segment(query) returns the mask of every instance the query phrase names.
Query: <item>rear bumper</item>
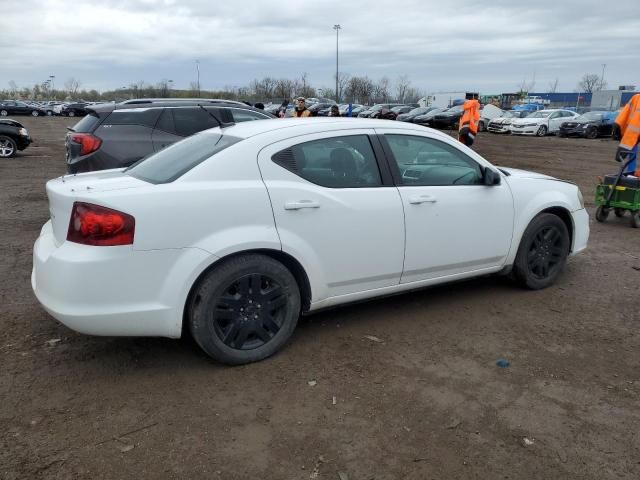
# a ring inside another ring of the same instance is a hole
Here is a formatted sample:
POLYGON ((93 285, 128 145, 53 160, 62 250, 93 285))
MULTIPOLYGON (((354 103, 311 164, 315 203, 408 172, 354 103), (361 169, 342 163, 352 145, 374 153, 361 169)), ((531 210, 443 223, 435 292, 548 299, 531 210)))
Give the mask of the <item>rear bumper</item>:
POLYGON ((38 300, 51 315, 69 328, 85 334, 107 336, 162 336, 176 338, 181 335, 183 311, 188 293, 203 265, 212 258, 207 252, 194 248, 141 251, 133 250, 130 246, 116 247, 94 247, 65 242, 58 246, 55 244, 51 223, 46 222, 34 246, 31 282, 33 290, 38 300))
POLYGON ((574 226, 573 243, 571 252, 571 256, 581 252, 586 249, 590 233, 589 220, 589 216, 585 208, 572 212, 572 216, 574 226))

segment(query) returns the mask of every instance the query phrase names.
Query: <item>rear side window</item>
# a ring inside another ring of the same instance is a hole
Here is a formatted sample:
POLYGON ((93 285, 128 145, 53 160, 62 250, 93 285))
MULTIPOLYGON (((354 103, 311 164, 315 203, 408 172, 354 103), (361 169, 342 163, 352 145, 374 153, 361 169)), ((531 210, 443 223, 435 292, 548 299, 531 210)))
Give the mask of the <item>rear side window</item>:
POLYGON ((79 133, 89 133, 93 132, 95 128, 96 128, 100 121, 99 116, 95 113, 90 113, 84 117, 73 127, 73 131, 79 133))
POLYGON ((157 121, 160 114, 160 109, 141 109, 137 110, 133 109, 132 110, 116 111, 112 112, 105 122, 105 124, 114 125, 139 125, 153 128, 157 121))
POLYGON ((213 133, 203 133, 203 134, 191 136, 172 145, 139 161, 127 169, 128 174, 141 180, 156 184, 169 183, 175 180, 196 166, 217 153, 240 141, 238 137, 213 133))
POLYGON ((194 108, 180 108, 170 109, 173 111, 175 132, 179 135, 184 136, 189 136, 200 131, 219 126, 219 123, 215 117, 209 112, 201 108, 198 107, 194 108))
POLYGON ((248 110, 238 109, 231 109, 234 121, 238 123, 246 121, 261 120, 270 118, 260 113, 248 110))

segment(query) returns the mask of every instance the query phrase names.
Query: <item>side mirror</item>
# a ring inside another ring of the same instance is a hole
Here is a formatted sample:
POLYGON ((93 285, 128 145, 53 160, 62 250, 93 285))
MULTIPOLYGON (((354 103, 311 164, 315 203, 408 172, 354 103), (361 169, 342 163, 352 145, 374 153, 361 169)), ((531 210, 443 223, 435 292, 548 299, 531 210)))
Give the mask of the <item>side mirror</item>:
POLYGON ((483 181, 484 185, 488 186, 499 185, 501 182, 501 176, 494 170, 489 168, 485 168, 483 177, 483 181))

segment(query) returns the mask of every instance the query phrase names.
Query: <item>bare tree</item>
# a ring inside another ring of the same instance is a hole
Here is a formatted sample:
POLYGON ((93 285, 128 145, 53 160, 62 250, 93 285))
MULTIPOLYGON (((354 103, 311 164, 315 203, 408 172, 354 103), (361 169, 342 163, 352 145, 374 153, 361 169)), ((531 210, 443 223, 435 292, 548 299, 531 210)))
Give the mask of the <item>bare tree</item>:
POLYGON ((527 94, 532 91, 535 86, 535 81, 527 82, 524 78, 518 85, 519 92, 522 94, 527 94))
POLYGON ((274 89, 274 95, 278 98, 287 99, 291 99, 294 94, 294 89, 295 85, 293 81, 288 79, 283 78, 277 80, 274 89))
POLYGON ((413 87, 408 87, 405 96, 403 100, 403 102, 410 103, 417 103, 419 99, 423 97, 424 96, 421 91, 413 87))
POLYGON ((402 103, 405 101, 405 97, 407 96, 407 92, 410 87, 411 83, 407 75, 402 75, 398 77, 396 85, 397 100, 402 103))
POLYGON ((167 79, 163 79, 157 84, 157 88, 158 96, 161 98, 166 98, 170 96, 170 93, 169 82, 167 79))
POLYGON ((18 90, 18 87, 15 81, 13 80, 9 81, 10 96, 14 99, 18 90))
POLYGON ((581 80, 578 84, 579 90, 586 93, 590 93, 601 90, 606 87, 607 83, 602 81, 601 77, 596 74, 584 74, 581 80))
POLYGON ((344 93, 348 85, 351 75, 345 72, 339 72, 338 75, 338 92, 334 92, 334 94, 337 93, 337 98, 339 102, 342 98, 344 93))
POLYGON ((71 77, 66 81, 64 85, 66 90, 71 98, 75 98, 81 84, 81 82, 73 77, 71 77))
POLYGON ((191 96, 195 97, 198 96, 199 92, 199 86, 197 81, 191 81, 190 84, 190 92, 191 96))
POLYGON ((557 91, 559 80, 557 76, 553 81, 549 82, 549 93, 556 93, 557 91))
POLYGON ((387 77, 383 77, 374 84, 372 93, 373 101, 377 103, 386 102, 388 101, 390 94, 390 82, 387 77))

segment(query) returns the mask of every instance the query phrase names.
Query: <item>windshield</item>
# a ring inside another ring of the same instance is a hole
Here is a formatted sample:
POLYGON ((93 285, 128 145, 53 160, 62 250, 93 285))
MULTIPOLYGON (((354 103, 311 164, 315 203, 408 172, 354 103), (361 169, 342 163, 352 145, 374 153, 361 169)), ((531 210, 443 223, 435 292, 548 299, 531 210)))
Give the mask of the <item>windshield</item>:
POLYGON ((519 111, 504 111, 502 117, 509 118, 520 118, 521 114, 519 111))
POLYGON ((383 109, 381 108, 385 108, 385 105, 381 104, 377 104, 370 108, 372 109, 369 110, 373 111, 377 111, 383 109))
POLYGON ((429 112, 432 108, 433 107, 418 107, 420 108, 415 108, 408 113, 412 114, 416 114, 414 115, 423 114, 429 112))
POLYGON ((172 182, 196 166, 217 153, 242 140, 232 136, 206 132, 197 134, 175 143, 168 147, 140 160, 124 171, 128 174, 141 180, 156 184, 172 182))
POLYGON ((576 122, 580 122, 599 121, 603 119, 604 116, 602 112, 588 112, 576 118, 576 122))
POLYGON ((547 111, 537 111, 527 116, 527 118, 546 118, 550 116, 553 112, 547 111))

